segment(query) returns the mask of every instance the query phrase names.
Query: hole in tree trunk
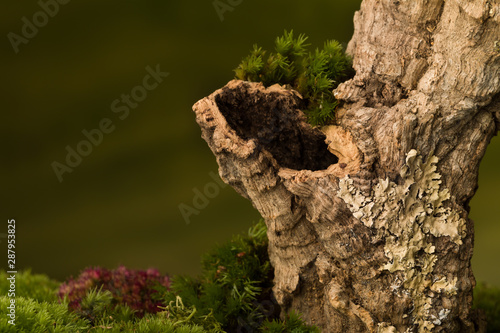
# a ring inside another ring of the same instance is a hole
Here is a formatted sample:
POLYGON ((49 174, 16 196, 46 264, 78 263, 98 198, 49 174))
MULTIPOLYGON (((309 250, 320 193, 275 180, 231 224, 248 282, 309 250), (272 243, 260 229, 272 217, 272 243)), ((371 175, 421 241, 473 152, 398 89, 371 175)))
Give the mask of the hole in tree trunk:
POLYGON ((259 147, 271 153, 281 167, 299 170, 305 169, 314 171, 326 169, 331 165, 338 162, 338 158, 328 151, 325 136, 322 132, 306 123, 303 113, 299 111, 303 106, 301 99, 277 86, 271 87, 265 90, 262 86, 251 83, 239 84, 235 89, 225 87, 215 100, 220 111, 228 123, 243 140, 255 139, 259 147))

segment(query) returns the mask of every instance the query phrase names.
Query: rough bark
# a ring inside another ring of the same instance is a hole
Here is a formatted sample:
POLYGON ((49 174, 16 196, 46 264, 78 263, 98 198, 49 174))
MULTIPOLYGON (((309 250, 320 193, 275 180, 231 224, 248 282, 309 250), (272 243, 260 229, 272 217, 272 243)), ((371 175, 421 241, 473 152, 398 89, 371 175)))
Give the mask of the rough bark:
POLYGON ((364 0, 354 18, 355 33, 347 49, 354 59, 355 77, 339 86, 333 93, 344 104, 336 113, 336 124, 319 130, 308 125, 302 112, 303 102, 299 94, 278 86, 266 88, 257 83, 234 81, 195 104, 194 110, 204 138, 217 158, 222 179, 251 201, 265 219, 268 226, 270 260, 275 270, 274 295, 284 311, 295 309, 309 322, 317 325, 325 332, 474 332, 479 330, 471 318, 472 290, 475 283, 470 264, 473 247, 473 221, 468 218, 468 204, 476 190, 479 165, 490 140, 500 127, 500 2, 488 0, 418 0, 414 1, 364 0))

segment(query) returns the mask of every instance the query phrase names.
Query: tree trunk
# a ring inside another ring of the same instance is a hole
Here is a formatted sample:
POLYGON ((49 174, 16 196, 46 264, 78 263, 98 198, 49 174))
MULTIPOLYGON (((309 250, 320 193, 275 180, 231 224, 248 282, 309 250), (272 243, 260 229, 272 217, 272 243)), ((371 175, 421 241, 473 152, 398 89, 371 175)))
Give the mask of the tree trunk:
POLYGON ((336 114, 336 125, 318 129, 308 125, 302 112, 303 103, 299 94, 276 85, 266 89, 259 83, 234 81, 195 104, 194 110, 204 138, 217 158, 222 179, 251 201, 267 222, 270 260, 275 270, 274 294, 283 311, 298 310, 309 323, 319 326, 323 332, 476 332, 471 310, 474 281, 470 263, 473 250, 473 221, 468 218, 469 202, 476 191, 479 165, 488 144, 500 127, 500 7, 498 0, 364 0, 354 18, 355 32, 347 50, 353 57, 355 77, 339 86, 333 93, 343 104, 336 114))

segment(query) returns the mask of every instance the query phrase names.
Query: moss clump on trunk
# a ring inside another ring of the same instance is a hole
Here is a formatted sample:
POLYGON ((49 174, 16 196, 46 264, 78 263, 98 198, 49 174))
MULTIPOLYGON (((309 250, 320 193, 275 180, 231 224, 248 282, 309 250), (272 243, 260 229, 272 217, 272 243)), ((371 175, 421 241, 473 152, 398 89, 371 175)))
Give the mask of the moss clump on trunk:
POLYGON ((323 49, 317 49, 313 52, 306 51, 308 37, 302 34, 295 38, 292 31, 285 31, 283 37, 277 37, 275 43, 275 53, 269 53, 266 58, 266 51, 255 45, 249 56, 243 59, 239 66, 235 69, 236 79, 255 82, 262 82, 266 87, 275 84, 286 85, 298 91, 306 101, 306 112, 310 125, 323 125, 333 120, 338 101, 334 98, 332 91, 340 83, 353 76, 352 62, 349 56, 345 54, 343 49, 339 42, 332 40, 325 42, 323 49))

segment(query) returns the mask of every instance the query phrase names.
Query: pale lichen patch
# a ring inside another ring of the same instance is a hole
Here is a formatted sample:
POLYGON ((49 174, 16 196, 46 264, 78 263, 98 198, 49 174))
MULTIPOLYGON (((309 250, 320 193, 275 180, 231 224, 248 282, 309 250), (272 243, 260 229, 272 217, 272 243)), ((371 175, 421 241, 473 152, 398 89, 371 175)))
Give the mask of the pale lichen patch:
MULTIPOLYGON (((438 316, 431 314, 432 296, 431 292, 452 295, 456 292, 457 278, 449 281, 444 277, 432 277, 437 258, 431 236, 438 237, 449 237, 458 247, 466 235, 465 221, 459 214, 448 207, 444 207, 443 202, 450 199, 450 192, 446 189, 440 190, 441 177, 436 171, 437 157, 431 155, 424 164, 416 150, 412 150, 407 154, 406 161, 400 173, 403 182, 399 185, 387 179, 379 180, 368 197, 353 185, 353 181, 347 176, 341 179, 339 183, 340 188, 337 195, 347 203, 354 216, 366 226, 378 229, 385 235, 385 255, 389 260, 381 269, 391 272, 402 271, 404 278, 401 285, 412 298, 414 307, 412 314, 414 324, 418 324, 418 332, 428 332, 436 325, 440 325, 450 311, 446 309, 441 309, 438 316)), ((379 332, 390 332, 390 326, 379 326, 379 332)), ((400 289, 391 286, 393 291, 400 289)))
POLYGON ((451 311, 448 309, 442 309, 439 313, 437 317, 433 315, 431 316, 433 319, 433 324, 437 325, 441 325, 442 321, 446 318, 451 311))
POLYGON ((436 281, 431 285, 430 289, 433 291, 441 293, 445 293, 449 295, 450 296, 456 295, 457 291, 456 285, 457 281, 457 277, 456 277, 450 282, 447 281, 445 277, 442 277, 442 278, 436 281))
POLYGON ((377 329, 377 333, 395 333, 397 332, 395 327, 390 325, 389 324, 384 322, 385 323, 379 323, 377 329))

